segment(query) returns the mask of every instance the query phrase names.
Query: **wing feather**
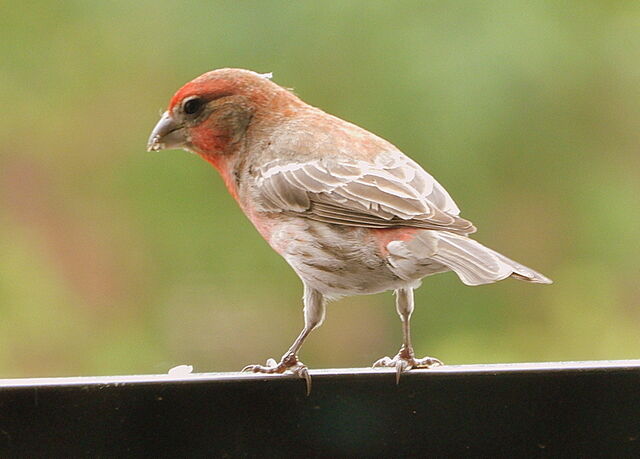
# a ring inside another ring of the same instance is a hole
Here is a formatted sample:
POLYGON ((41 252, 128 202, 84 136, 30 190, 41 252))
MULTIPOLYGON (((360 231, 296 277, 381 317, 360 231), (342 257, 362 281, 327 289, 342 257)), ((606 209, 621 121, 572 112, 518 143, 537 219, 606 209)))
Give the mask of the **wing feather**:
POLYGON ((375 163, 358 160, 316 160, 301 162, 272 161, 259 170, 256 189, 265 210, 291 213, 315 220, 344 225, 375 228, 411 227, 443 230, 467 235, 475 231, 472 223, 458 216, 459 209, 443 187, 416 163, 398 152, 394 152, 375 163))

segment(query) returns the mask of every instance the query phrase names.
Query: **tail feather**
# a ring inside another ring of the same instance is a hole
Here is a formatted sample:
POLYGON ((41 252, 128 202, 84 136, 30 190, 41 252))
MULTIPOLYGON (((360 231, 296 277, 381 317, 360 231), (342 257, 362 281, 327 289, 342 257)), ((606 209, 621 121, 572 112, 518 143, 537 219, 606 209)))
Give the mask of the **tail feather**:
POLYGON ((542 274, 515 261, 501 254, 490 249, 502 262, 511 266, 513 270, 511 277, 521 280, 534 283, 549 284, 553 283, 553 281, 542 274))
POLYGON ((468 237, 446 232, 438 232, 437 252, 431 258, 453 270, 466 285, 480 285, 495 282, 510 277, 529 282, 548 284, 553 282, 543 275, 525 266, 514 261, 468 237))

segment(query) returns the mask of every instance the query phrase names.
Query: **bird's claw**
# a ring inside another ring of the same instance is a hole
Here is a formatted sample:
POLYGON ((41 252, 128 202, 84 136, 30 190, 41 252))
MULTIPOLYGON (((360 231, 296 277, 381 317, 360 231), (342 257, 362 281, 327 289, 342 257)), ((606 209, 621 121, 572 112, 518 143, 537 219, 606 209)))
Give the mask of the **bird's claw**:
POLYGON ((395 357, 391 358, 387 356, 380 359, 373 363, 373 367, 395 368, 396 372, 396 382, 398 385, 401 374, 415 368, 420 368, 427 369, 444 365, 439 359, 428 357, 420 359, 416 359, 413 354, 413 351, 407 351, 402 349, 395 357))
POLYGON ((241 370, 243 372, 248 372, 268 374, 281 374, 288 372, 304 379, 306 383, 306 388, 307 396, 310 395, 311 389, 311 378, 306 365, 299 361, 297 356, 294 354, 285 354, 279 363, 273 358, 268 359, 265 366, 256 364, 252 365, 248 365, 241 370))

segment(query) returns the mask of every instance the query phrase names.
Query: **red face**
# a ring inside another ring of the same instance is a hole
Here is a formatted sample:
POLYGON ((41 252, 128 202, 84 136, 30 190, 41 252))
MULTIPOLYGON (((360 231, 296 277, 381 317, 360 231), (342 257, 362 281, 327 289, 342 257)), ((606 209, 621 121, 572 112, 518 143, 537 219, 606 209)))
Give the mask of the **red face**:
POLYGON ((257 110, 265 105, 277 94, 284 90, 261 75, 245 70, 223 69, 207 73, 186 84, 172 98, 168 108, 154 129, 149 140, 148 149, 156 151, 164 149, 183 148, 205 156, 231 153, 234 147, 245 134, 257 110))

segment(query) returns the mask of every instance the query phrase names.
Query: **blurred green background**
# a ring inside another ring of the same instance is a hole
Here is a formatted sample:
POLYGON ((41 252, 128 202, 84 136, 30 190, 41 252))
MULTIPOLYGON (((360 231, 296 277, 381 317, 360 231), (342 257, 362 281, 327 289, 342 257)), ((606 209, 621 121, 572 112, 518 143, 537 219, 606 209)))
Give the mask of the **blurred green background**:
MULTIPOLYGON (((299 2, 270 1, 178 2, 158 1, 3 2, 0 8, 0 91, 3 109, 0 138, 0 376, 5 377, 167 372, 173 365, 192 363, 197 371, 235 370, 270 357, 279 358, 301 328, 301 283, 287 264, 266 245, 228 195, 214 169, 194 155, 176 151, 145 153, 146 138, 175 90, 199 74, 218 67, 241 67, 274 74, 275 82, 294 89, 305 101, 364 127, 395 143, 440 180, 478 229, 477 240, 555 279, 552 286, 529 285, 512 280, 476 288, 464 287, 452 273, 427 278, 417 294, 413 325, 416 353, 436 356, 450 364, 521 361, 640 358, 640 155, 640 3, 620 1, 525 2, 347 1, 299 2)), ((300 357, 312 368, 368 365, 381 356, 396 354, 402 334, 391 294, 347 298, 329 306, 327 320, 304 346, 300 357)))

